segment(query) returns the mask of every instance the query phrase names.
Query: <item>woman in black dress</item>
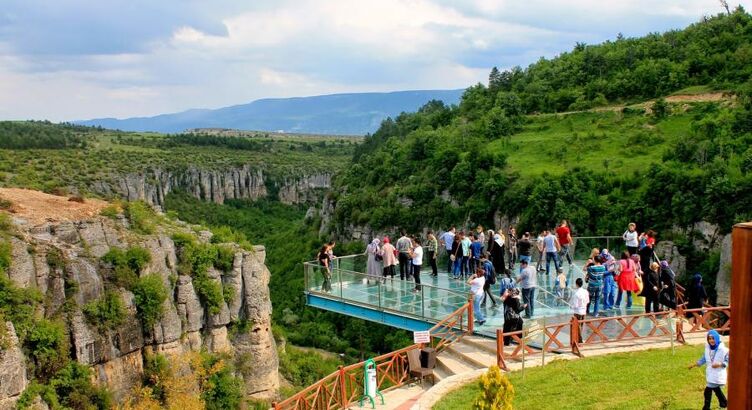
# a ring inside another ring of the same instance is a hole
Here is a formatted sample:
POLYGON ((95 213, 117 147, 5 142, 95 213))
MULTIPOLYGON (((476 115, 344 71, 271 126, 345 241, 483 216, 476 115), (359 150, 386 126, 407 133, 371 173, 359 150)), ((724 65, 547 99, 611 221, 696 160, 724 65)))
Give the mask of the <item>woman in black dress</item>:
POLYGON ((645 313, 659 312, 659 305, 658 296, 661 289, 660 278, 660 265, 656 262, 654 262, 649 265, 649 269, 644 273, 643 278, 644 285, 642 294, 645 298, 645 313))
POLYGON ((662 289, 660 293, 659 300, 662 305, 667 307, 670 309, 676 309, 677 304, 676 299, 676 287, 675 274, 666 260, 660 262, 660 281, 662 285, 662 289))
MULTIPOLYGON (((505 307, 503 330, 504 333, 519 331, 523 329, 523 320, 520 314, 528 304, 522 304, 519 289, 513 289, 508 291, 504 298, 503 303, 505 307)), ((510 345, 512 338, 511 336, 504 336, 504 345, 506 346, 510 345)))

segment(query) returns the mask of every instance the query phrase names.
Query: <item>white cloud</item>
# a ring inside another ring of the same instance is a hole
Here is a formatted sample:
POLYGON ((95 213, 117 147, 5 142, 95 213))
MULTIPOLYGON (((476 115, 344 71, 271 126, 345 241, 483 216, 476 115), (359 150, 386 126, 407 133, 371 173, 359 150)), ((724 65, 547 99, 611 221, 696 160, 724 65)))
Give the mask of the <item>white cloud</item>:
POLYGON ((198 107, 214 107, 242 103, 258 98, 309 95, 343 92, 465 87, 486 79, 490 66, 524 66, 543 56, 550 57, 569 49, 578 41, 593 43, 613 38, 619 31, 631 36, 685 26, 703 16, 722 11, 717 2, 709 0, 668 0, 659 2, 644 0, 587 1, 431 0, 289 0, 240 2, 228 1, 206 3, 169 0, 157 3, 117 0, 119 14, 105 13, 107 8, 89 8, 84 0, 77 0, 71 7, 54 9, 78 23, 37 10, 39 0, 13 1, 6 12, 6 30, 0 27, 0 118, 45 118, 61 120, 109 116, 151 115, 198 107), (143 14, 150 24, 129 24, 143 14))

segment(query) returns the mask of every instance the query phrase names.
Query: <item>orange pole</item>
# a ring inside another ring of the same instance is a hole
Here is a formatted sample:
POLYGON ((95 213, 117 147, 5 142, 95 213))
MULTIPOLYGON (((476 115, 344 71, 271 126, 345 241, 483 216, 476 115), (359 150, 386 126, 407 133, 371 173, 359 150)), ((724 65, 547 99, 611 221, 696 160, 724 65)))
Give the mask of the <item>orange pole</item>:
POLYGON ((749 409, 752 402, 752 367, 749 362, 752 357, 752 222, 734 225, 732 236, 732 251, 733 259, 732 263, 731 304, 731 336, 730 341, 728 390, 729 410, 735 410, 749 409))
POLYGON ((473 296, 471 292, 468 299, 468 305, 469 303, 468 310, 468 333, 472 335, 474 328, 474 322, 473 301, 473 296))
POLYGON ((347 408, 348 406, 347 399, 347 395, 345 389, 345 375, 344 366, 340 365, 339 368, 339 376, 338 374, 339 380, 340 394, 341 404, 341 408, 347 408))

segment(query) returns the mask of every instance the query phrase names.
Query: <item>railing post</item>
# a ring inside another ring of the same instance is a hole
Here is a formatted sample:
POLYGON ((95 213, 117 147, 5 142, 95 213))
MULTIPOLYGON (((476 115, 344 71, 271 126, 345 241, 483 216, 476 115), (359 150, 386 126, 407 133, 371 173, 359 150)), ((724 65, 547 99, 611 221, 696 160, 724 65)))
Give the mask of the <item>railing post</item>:
POLYGON ((503 345, 503 334, 501 329, 496 329, 496 338, 497 360, 497 366, 503 370, 508 371, 504 358, 503 345))
POLYGON ((277 402, 273 402, 272 404, 272 408, 275 410, 279 410, 280 408, 278 403, 277 402))
POLYGON ((340 392, 340 407, 344 409, 348 407, 347 399, 347 395, 345 389, 345 375, 344 366, 340 365, 338 368, 339 373, 338 373, 340 392))
POLYGON ((469 295, 468 301, 469 305, 468 310, 468 334, 472 334, 474 330, 474 316, 473 307, 474 309, 473 300, 473 296, 471 292, 469 295))
POLYGON ((683 344, 687 344, 686 343, 683 333, 684 309, 683 305, 677 305, 676 314, 677 315, 676 320, 676 341, 683 344))
POLYGON ((578 356, 582 356, 579 350, 579 340, 581 336, 579 319, 577 317, 573 316, 570 322, 571 323, 570 332, 570 341, 571 349, 572 353, 578 356))

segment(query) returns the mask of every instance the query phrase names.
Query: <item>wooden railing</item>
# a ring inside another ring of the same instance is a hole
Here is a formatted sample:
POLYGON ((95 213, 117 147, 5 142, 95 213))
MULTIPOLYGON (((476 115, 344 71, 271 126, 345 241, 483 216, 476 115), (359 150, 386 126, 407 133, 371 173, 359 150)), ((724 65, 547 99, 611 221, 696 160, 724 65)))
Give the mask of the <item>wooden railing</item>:
MULTIPOLYGON (((283 401, 273 404, 273 410, 320 410, 343 409, 359 401, 363 393, 364 361, 347 366, 340 366, 338 370, 283 401)), ((439 322, 430 329, 431 341, 431 346, 439 352, 445 348, 473 331, 473 320, 472 303, 470 299, 467 303, 439 322)), ((423 344, 416 344, 379 356, 373 359, 376 363, 377 379, 377 386, 380 391, 387 391, 401 386, 410 380, 407 355, 409 351, 422 348, 423 344)))
POLYGON ((682 343, 686 343, 684 335, 688 333, 705 332, 710 329, 715 329, 722 333, 728 333, 731 328, 731 310, 729 306, 694 309, 684 309, 681 304, 677 310, 630 315, 579 320, 573 317, 569 322, 534 327, 517 331, 504 333, 501 329, 497 329, 497 366, 508 371, 507 360, 520 361, 527 357, 539 354, 570 352, 582 357, 581 346, 665 336, 682 343), (504 336, 510 338, 513 345, 505 350, 503 343, 504 336), (672 332, 671 320, 675 320, 675 332, 672 332))

